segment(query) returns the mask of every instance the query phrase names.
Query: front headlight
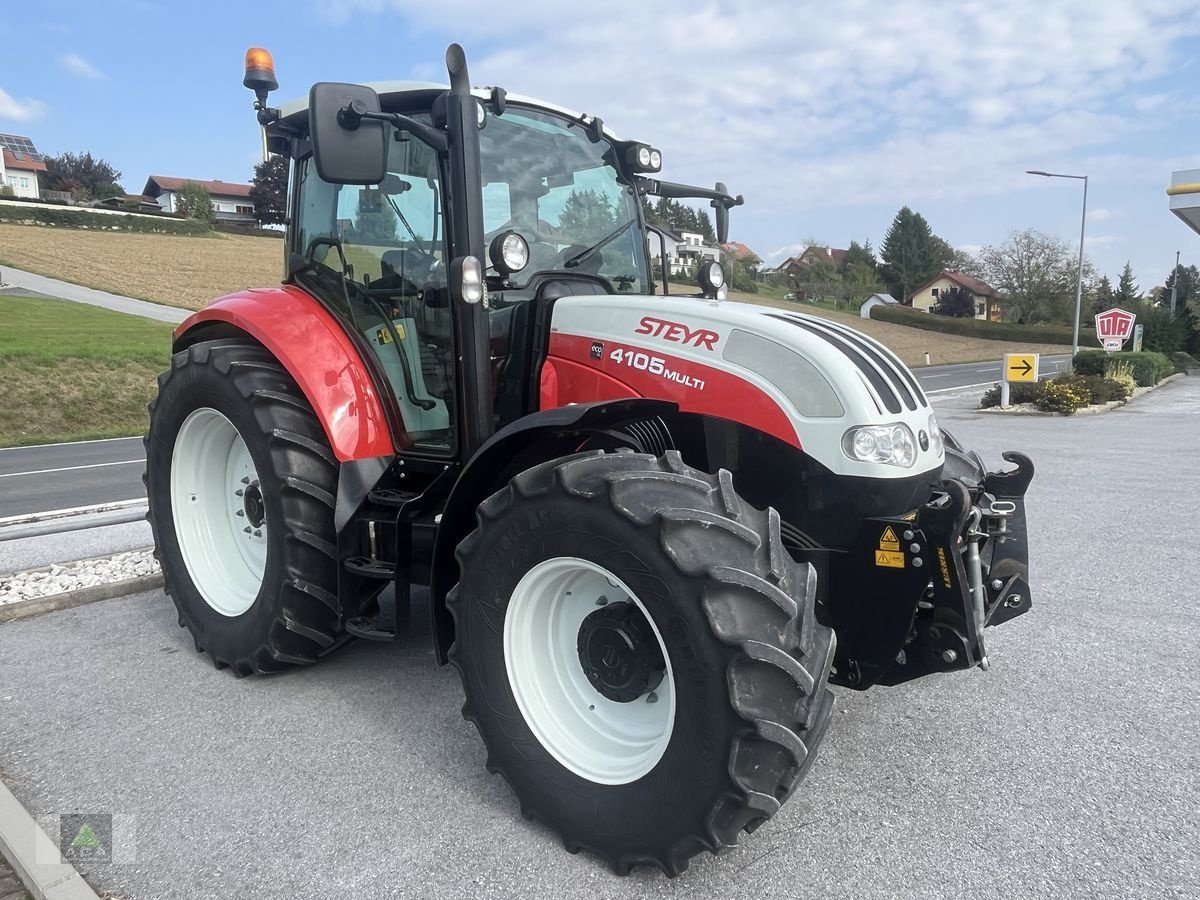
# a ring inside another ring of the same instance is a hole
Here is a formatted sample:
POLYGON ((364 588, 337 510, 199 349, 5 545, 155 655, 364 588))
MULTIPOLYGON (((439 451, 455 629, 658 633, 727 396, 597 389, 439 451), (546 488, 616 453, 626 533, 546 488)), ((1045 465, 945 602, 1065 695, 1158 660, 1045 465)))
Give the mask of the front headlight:
POLYGON ((850 459, 863 462, 887 464, 910 468, 914 463, 917 455, 916 442, 911 430, 903 424, 877 426, 872 425, 853 428, 846 432, 842 441, 843 450, 850 459))
POLYGON ((938 456, 943 456, 945 449, 945 443, 944 438, 936 419, 935 415, 931 414, 929 418, 928 429, 930 440, 930 449, 938 456))

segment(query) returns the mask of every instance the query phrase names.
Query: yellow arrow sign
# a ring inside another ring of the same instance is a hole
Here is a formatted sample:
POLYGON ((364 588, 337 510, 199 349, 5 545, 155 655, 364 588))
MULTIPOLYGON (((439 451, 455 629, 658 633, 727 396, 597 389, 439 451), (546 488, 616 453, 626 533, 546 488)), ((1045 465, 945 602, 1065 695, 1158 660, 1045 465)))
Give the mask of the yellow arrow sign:
POLYGON ((1036 382, 1038 378, 1038 365, 1039 355, 1035 353, 1010 353, 1005 355, 1004 366, 1005 380, 1009 382, 1036 382))

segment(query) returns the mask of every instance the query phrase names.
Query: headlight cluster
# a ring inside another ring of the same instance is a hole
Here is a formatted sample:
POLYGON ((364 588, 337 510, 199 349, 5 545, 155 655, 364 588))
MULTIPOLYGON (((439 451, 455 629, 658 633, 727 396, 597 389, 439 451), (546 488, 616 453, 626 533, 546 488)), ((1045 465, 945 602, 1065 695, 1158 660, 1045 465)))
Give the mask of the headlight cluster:
POLYGON ((846 432, 842 442, 843 450, 849 458, 859 461, 871 463, 881 463, 910 468, 916 460, 917 450, 916 441, 911 430, 903 424, 877 426, 871 425, 853 428, 846 432))
POLYGON ((939 457, 945 454, 945 443, 944 438, 936 419, 935 415, 931 414, 929 418, 928 428, 930 443, 930 449, 939 457))

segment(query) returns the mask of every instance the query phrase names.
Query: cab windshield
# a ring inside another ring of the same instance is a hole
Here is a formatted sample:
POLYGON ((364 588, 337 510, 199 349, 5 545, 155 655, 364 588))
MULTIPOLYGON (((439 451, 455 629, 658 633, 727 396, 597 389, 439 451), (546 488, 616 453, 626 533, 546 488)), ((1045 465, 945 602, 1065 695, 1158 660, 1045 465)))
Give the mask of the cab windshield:
POLYGON ((636 224, 638 200, 635 190, 622 181, 613 161, 614 150, 607 140, 592 142, 583 126, 549 113, 510 106, 501 117, 490 116, 480 134, 485 237, 487 241, 512 228, 529 242, 530 260, 526 268, 511 278, 516 287, 527 283, 533 274, 554 269, 603 276, 617 291, 647 293, 650 285, 643 234, 636 224), (600 248, 580 259, 576 268, 565 264, 601 242, 600 248))

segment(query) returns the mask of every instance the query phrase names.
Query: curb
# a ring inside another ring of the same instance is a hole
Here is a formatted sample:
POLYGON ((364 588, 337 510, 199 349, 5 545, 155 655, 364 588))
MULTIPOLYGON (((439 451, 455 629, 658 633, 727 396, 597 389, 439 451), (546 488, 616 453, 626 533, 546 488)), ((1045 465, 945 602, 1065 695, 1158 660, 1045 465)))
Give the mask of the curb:
POLYGON ((62 860, 58 847, 37 824, 4 783, 0 780, 0 849, 19 879, 35 900, 99 900, 98 896, 72 865, 62 860), (57 863, 38 862, 39 859, 59 859, 57 863))
POLYGON ((0 624, 76 607, 96 602, 161 588, 164 584, 162 573, 157 573, 99 585, 95 585, 61 593, 11 602, 0 606, 0 624))
POLYGON ((1181 378, 1187 377, 1187 373, 1177 373, 1162 378, 1157 384, 1138 388, 1128 399, 1109 401, 1105 403, 1082 408, 1070 414, 1059 412, 1042 411, 1032 407, 1032 403, 1006 408, 997 407, 977 408, 973 412, 988 414, 1016 416, 1049 417, 1074 417, 1100 414, 1124 406, 1169 383, 1181 378))

